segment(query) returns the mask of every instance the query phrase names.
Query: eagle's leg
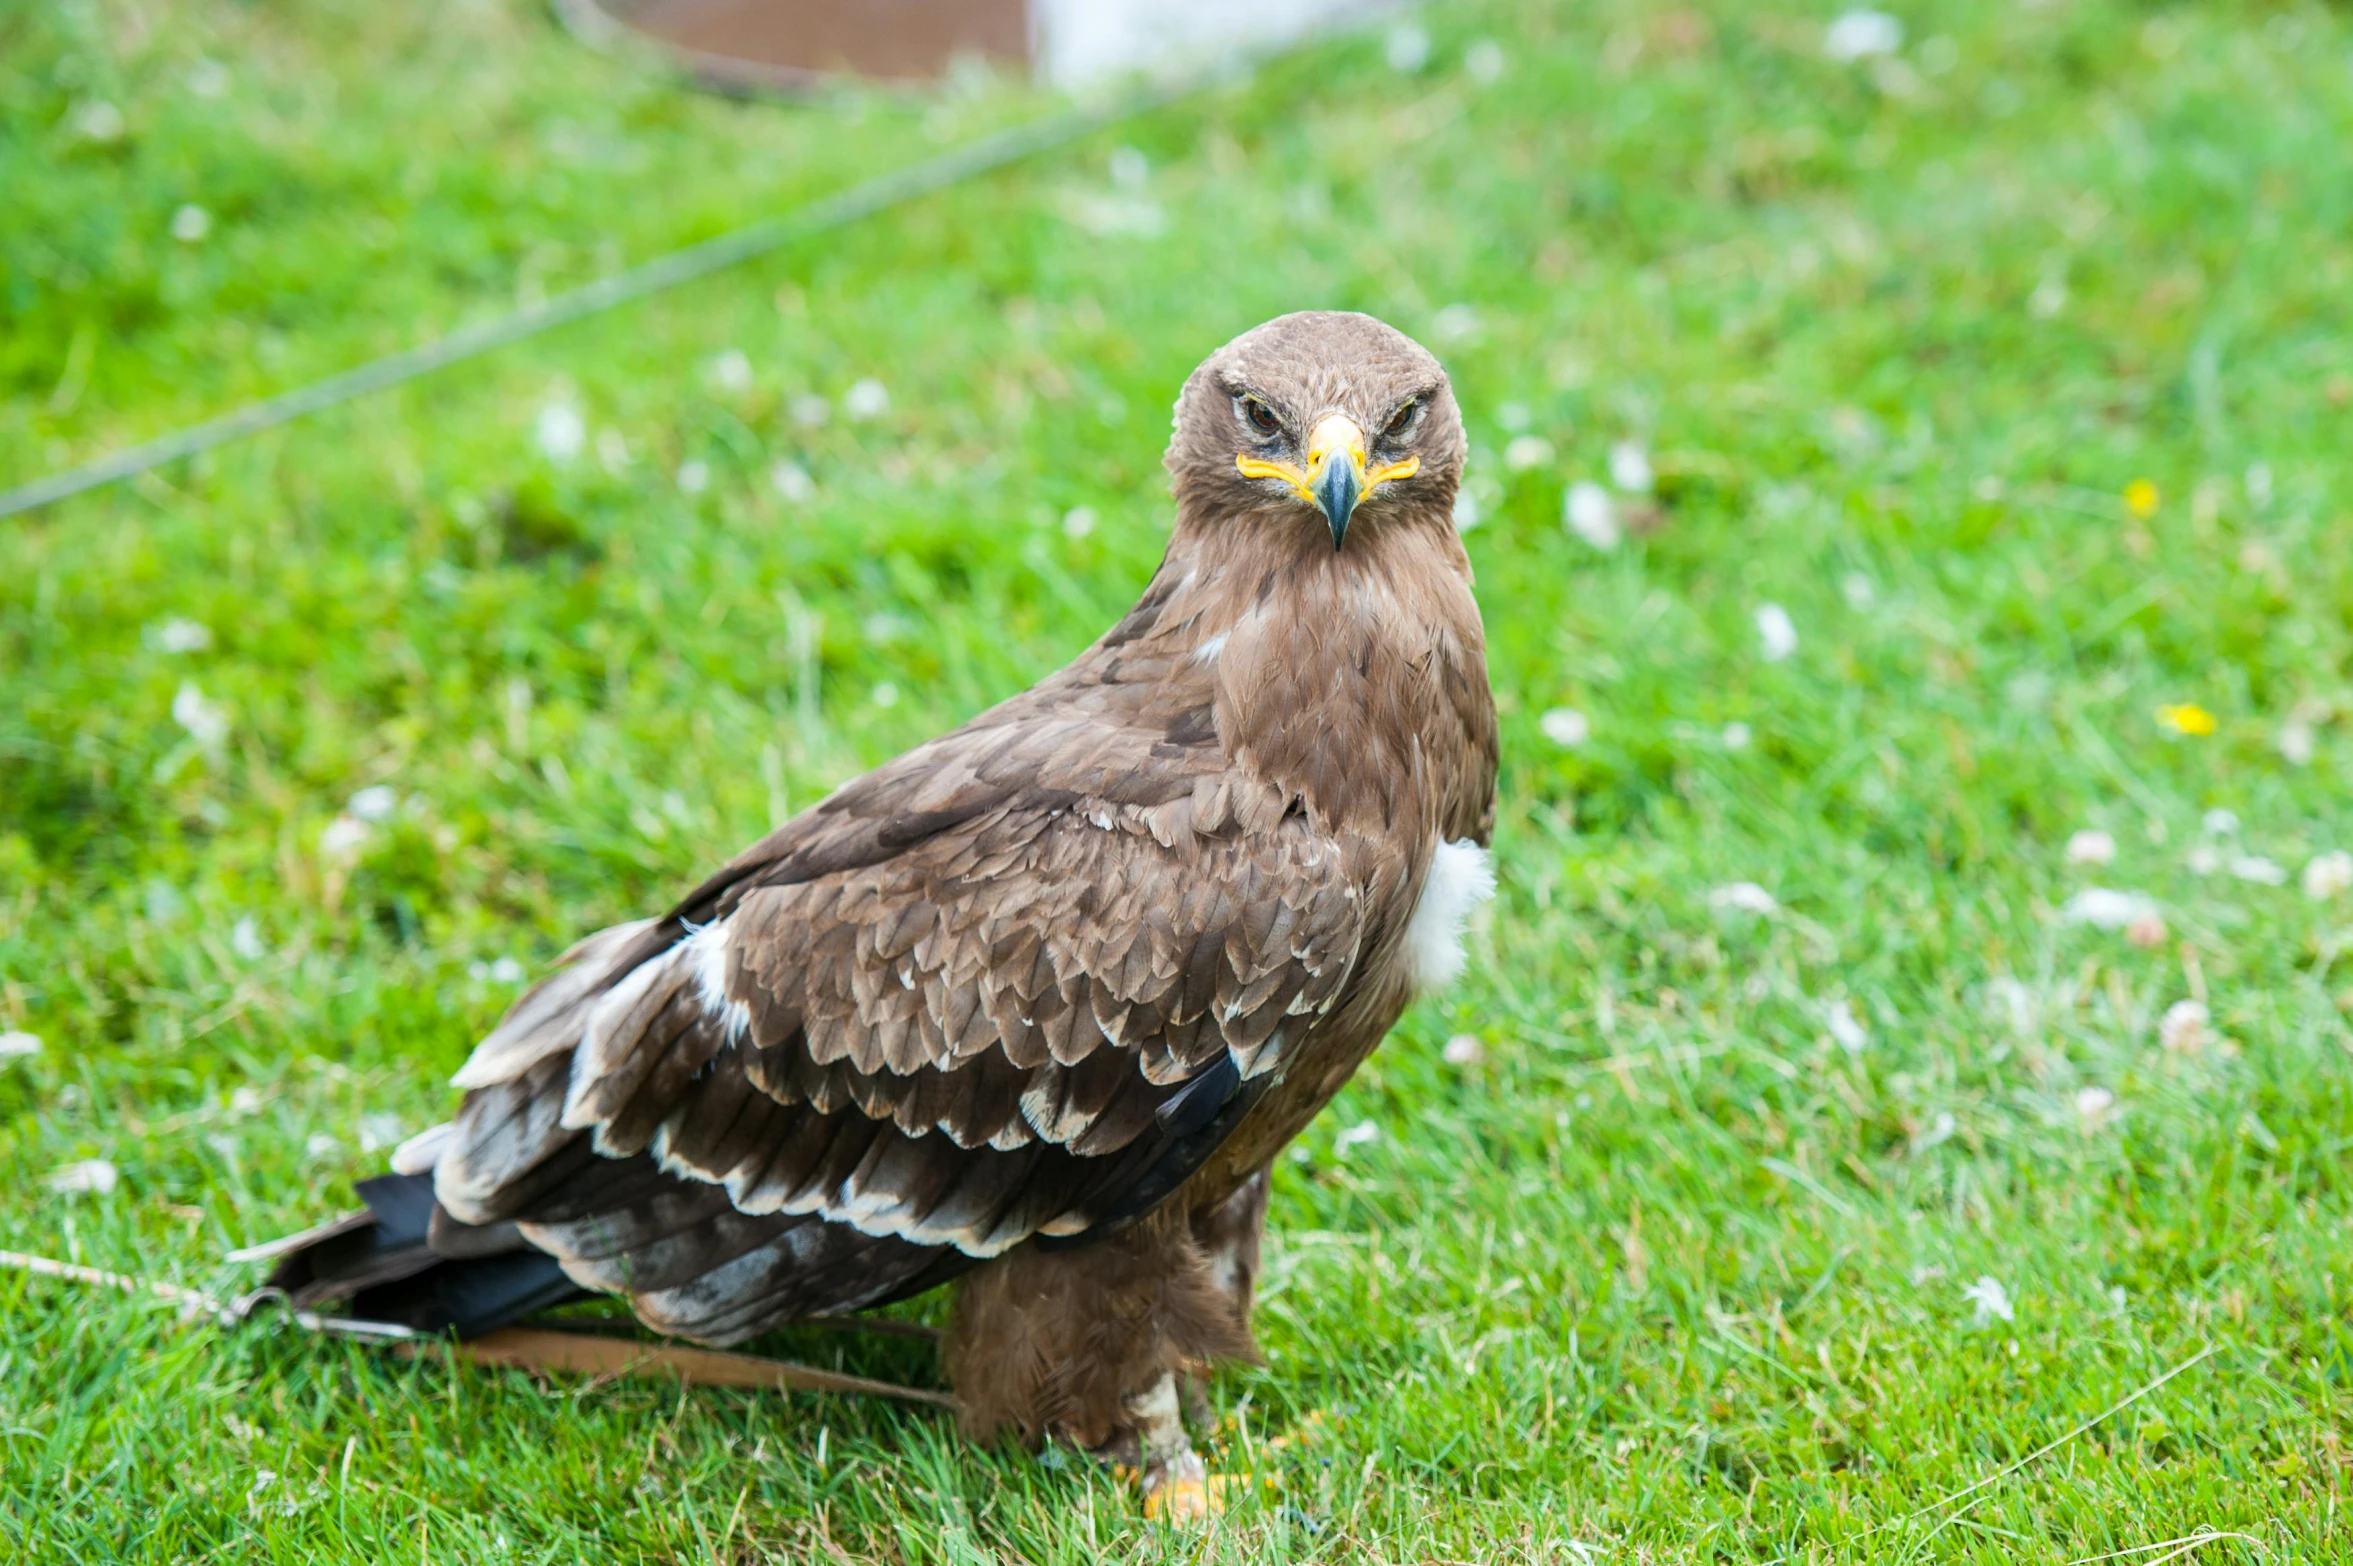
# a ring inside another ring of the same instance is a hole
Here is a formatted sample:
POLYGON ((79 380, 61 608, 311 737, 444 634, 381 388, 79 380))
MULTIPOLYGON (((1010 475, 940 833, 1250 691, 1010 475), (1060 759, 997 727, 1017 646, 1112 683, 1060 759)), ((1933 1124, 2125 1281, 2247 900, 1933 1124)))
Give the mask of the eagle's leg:
POLYGON ((958 1288, 944 1358, 965 1428, 978 1439, 1012 1428, 1030 1439, 1054 1438, 1109 1460, 1139 1467, 1149 1515, 1178 1519, 1204 1516, 1211 1506, 1205 1467, 1186 1435, 1176 1377, 1188 1367, 1228 1358, 1255 1358, 1255 1348, 1227 1290, 1221 1289, 1182 1205, 1172 1201, 1150 1217, 1105 1240, 1063 1251, 1023 1245, 973 1271, 958 1288))
MULTIPOLYGON (((1261 1166, 1225 1199, 1192 1215, 1191 1232, 1209 1267, 1211 1282, 1229 1302, 1234 1321, 1247 1333, 1261 1261, 1262 1242, 1271 1180, 1271 1164, 1261 1166)), ((1187 1365, 1180 1384, 1186 1418, 1197 1429, 1206 1429, 1214 1422, 1214 1410, 1209 1399, 1207 1365, 1187 1365)))
POLYGON ((1175 1522, 1199 1521, 1220 1510, 1204 1459, 1193 1449, 1181 1414, 1176 1375, 1164 1373, 1149 1389, 1126 1400, 1141 1460, 1141 1485, 1147 1517, 1175 1522))

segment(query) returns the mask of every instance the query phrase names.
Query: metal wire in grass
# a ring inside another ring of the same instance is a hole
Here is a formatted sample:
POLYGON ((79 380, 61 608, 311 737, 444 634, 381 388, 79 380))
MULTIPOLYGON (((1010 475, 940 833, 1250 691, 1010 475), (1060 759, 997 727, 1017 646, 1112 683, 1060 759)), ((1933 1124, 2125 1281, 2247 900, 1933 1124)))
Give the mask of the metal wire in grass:
POLYGON ((997 132, 716 238, 682 249, 538 303, 274 396, 51 476, 0 492, 0 519, 29 511, 154 470, 242 438, 398 385, 552 329, 644 298, 1035 156, 1247 73, 1253 60, 1240 57, 1203 70, 1125 88, 1120 93, 997 132))

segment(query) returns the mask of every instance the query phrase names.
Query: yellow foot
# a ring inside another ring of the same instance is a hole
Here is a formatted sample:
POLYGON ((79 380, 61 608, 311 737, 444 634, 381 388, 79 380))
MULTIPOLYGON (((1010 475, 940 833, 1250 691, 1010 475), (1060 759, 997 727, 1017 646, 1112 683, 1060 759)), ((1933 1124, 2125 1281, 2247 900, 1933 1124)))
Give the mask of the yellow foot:
POLYGON ((1208 1474, 1199 1454, 1187 1451, 1163 1463, 1148 1468, 1143 1478, 1144 1510, 1146 1519, 1184 1525, 1201 1524, 1225 1511, 1228 1476, 1208 1474))
POLYGON ((1148 1520, 1190 1525, 1202 1523, 1224 1512, 1228 1476, 1218 1475, 1199 1478, 1172 1479, 1146 1491, 1143 1511, 1148 1520))

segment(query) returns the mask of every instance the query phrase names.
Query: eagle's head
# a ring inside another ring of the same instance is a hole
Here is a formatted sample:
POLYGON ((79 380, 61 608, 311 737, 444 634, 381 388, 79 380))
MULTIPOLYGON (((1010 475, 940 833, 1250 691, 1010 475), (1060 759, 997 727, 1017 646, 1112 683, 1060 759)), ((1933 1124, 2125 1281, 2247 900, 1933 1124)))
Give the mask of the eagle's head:
POLYGON ((1335 549, 1342 548, 1351 525, 1409 512, 1450 512, 1466 449, 1459 415, 1445 372, 1432 354, 1373 316, 1319 310, 1282 316, 1244 333, 1213 354, 1189 378, 1177 403, 1174 434, 1165 459, 1180 506, 1197 514, 1285 513, 1327 529, 1335 549))

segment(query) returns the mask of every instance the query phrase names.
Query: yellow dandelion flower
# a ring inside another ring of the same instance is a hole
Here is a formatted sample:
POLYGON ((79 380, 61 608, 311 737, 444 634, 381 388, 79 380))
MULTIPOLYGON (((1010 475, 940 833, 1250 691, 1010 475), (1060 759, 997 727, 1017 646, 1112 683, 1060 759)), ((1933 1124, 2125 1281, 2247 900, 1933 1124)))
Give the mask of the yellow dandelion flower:
POLYGON ((2159 722, 2179 734, 2202 737, 2215 734, 2218 721, 2212 713, 2193 703, 2161 705, 2156 711, 2159 722))
POLYGON ((2144 520, 2154 515, 2160 504, 2161 496, 2156 484, 2146 479, 2134 479, 2123 490, 2123 499, 2128 510, 2134 518, 2144 520))

